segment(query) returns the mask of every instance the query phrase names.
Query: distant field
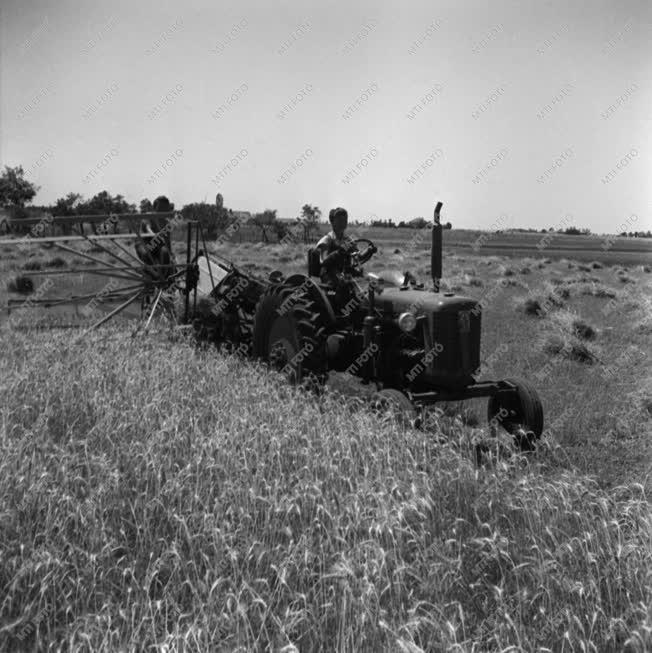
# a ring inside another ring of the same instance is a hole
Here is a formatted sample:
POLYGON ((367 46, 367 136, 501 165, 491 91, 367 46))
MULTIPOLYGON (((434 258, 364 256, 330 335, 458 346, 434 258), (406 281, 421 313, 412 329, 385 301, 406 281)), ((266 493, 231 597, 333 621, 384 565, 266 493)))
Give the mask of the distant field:
MULTIPOLYGON (((565 258, 586 261, 596 260, 610 264, 634 265, 641 263, 652 263, 652 239, 636 238, 611 238, 592 236, 570 236, 553 234, 517 233, 500 233, 459 230, 444 231, 444 246, 459 254, 501 255, 516 258, 524 257, 565 258)), ((411 243, 417 243, 414 249, 430 249, 429 233, 406 229, 390 229, 374 228, 364 231, 360 230, 363 236, 399 248, 404 247, 411 249, 411 243)))
MULTIPOLYGON (((454 229, 444 231, 444 245, 453 252, 490 255, 495 254, 518 258, 526 256, 531 257, 567 258, 585 261, 597 260, 612 264, 633 265, 643 263, 652 263, 652 239, 591 236, 570 236, 557 234, 523 233, 501 233, 454 229), (479 246, 473 250, 474 243, 479 246)), ((417 230, 406 228, 391 229, 352 225, 348 230, 352 237, 364 237, 385 245, 410 251, 428 250, 430 246, 430 234, 428 230, 417 230)), ((260 230, 251 226, 245 226, 231 236, 228 241, 235 244, 261 242, 260 230)), ((321 223, 319 233, 313 233, 313 242, 328 231, 328 225, 321 223)), ((275 242, 275 236, 270 236, 271 241, 275 242)), ((182 240, 180 231, 176 236, 182 240)))

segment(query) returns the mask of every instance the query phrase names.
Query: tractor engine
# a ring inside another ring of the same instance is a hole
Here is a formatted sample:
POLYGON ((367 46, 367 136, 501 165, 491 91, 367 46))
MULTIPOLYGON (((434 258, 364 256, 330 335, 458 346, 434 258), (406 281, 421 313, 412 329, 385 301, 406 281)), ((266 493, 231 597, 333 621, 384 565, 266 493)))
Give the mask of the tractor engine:
POLYGON ((452 293, 435 294, 424 290, 388 288, 376 298, 376 307, 382 312, 383 334, 381 372, 385 382, 394 387, 405 387, 417 392, 439 386, 460 387, 473 382, 473 374, 480 366, 481 311, 478 302, 469 298, 457 296, 452 293))

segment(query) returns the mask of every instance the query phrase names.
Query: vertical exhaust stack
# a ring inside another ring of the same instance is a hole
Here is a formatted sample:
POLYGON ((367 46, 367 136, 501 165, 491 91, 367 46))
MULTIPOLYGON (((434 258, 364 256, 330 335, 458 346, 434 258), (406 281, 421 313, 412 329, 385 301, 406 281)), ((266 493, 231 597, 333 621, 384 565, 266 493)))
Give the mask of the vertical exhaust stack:
POLYGON ((431 274, 433 282, 433 292, 438 293, 440 289, 440 281, 442 277, 442 226, 440 222, 440 213, 442 206, 442 202, 438 202, 435 208, 434 213, 432 231, 431 260, 431 274))
POLYGON ((433 281, 433 291, 438 293, 440 289, 440 282, 442 278, 442 246, 443 240, 442 229, 451 229, 452 226, 450 222, 443 225, 440 222, 440 213, 442 206, 442 202, 438 202, 435 208, 434 213, 432 232, 431 261, 431 274, 433 281))

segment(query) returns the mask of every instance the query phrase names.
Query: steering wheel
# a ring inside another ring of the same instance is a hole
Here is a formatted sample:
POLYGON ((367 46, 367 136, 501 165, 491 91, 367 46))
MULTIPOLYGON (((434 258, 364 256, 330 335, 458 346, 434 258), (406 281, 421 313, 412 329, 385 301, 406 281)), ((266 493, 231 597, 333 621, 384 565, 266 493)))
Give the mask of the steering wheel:
POLYGON ((354 244, 363 243, 367 243, 367 248, 363 252, 359 252, 357 257, 365 257, 368 253, 371 248, 377 251, 377 248, 374 243, 370 239, 364 238, 358 238, 353 241, 354 244))

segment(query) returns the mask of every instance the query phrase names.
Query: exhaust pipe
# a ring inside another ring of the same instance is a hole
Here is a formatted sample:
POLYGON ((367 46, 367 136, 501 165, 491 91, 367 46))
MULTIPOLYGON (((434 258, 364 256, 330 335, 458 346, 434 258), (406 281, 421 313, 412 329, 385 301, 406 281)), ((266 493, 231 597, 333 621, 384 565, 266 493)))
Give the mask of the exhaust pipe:
POLYGON ((442 232, 443 229, 451 229, 451 223, 449 222, 444 225, 440 224, 440 213, 442 206, 442 202, 438 202, 434 210, 432 233, 431 258, 431 274, 433 282, 433 292, 438 293, 440 289, 440 284, 442 277, 442 241, 443 243, 442 232))

